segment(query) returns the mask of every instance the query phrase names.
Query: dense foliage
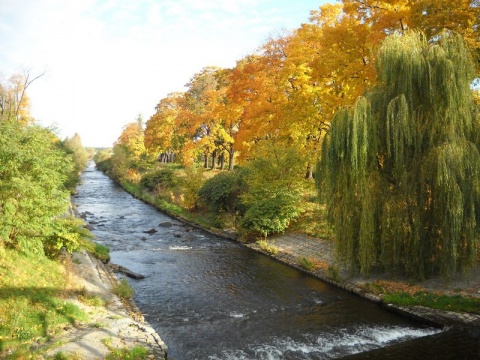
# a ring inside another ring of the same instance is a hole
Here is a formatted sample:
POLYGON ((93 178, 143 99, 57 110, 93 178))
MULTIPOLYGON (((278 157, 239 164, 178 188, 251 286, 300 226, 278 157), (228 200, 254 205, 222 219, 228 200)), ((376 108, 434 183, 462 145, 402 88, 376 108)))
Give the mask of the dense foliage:
POLYGON ((339 257, 353 270, 367 274, 373 266, 421 277, 438 272, 445 274, 464 269, 474 261, 477 226, 476 204, 477 123, 472 114, 472 96, 479 104, 478 88, 470 88, 470 83, 478 74, 480 7, 477 0, 420 0, 341 0, 312 11, 310 19, 297 29, 271 37, 254 52, 241 59, 230 70, 208 65, 192 76, 184 92, 171 93, 158 101, 155 114, 143 125, 141 119, 126 125, 114 147, 112 159, 105 167, 116 180, 138 184, 146 172, 154 171, 152 158, 162 162, 177 162, 187 167, 187 175, 179 180, 179 187, 162 197, 185 208, 238 216, 234 224, 247 235, 263 236, 284 231, 303 213, 302 198, 305 194, 303 178, 312 179, 315 162, 322 156, 321 170, 314 175, 321 185, 320 194, 327 202, 331 221, 335 226, 339 257), (211 175, 207 170, 203 174, 197 168, 234 171, 234 162, 246 170, 245 187, 235 188, 235 175, 217 175, 203 184, 211 175), (411 31, 421 31, 424 35, 415 41, 411 31), (444 27, 457 36, 443 36, 444 27), (466 45, 453 44, 458 35, 466 45))
POLYGON ((248 175, 247 171, 241 168, 238 168, 231 172, 222 172, 207 180, 199 190, 199 196, 202 203, 211 211, 216 213, 220 213, 224 212, 234 214, 238 213, 243 214, 245 210, 240 197, 247 191, 246 178, 248 175))
POLYGON ((36 124, 29 114, 27 88, 35 78, 31 79, 29 74, 26 70, 23 75, 13 75, 6 84, 0 84, 0 247, 8 247, 38 254, 45 254, 51 257, 57 256, 63 248, 69 251, 76 249, 82 238, 88 234, 82 226, 82 222, 69 215, 70 203, 70 193, 78 179, 78 173, 86 162, 86 155, 78 136, 61 142, 53 132, 36 124))
MULTIPOLYGON (((233 169, 234 162, 243 165, 255 156, 263 141, 287 141, 294 146, 302 148, 305 155, 301 160, 304 166, 301 172, 310 176, 320 148, 320 141, 338 107, 349 106, 368 89, 376 85, 378 79, 375 67, 377 49, 388 34, 403 34, 408 28, 424 31, 429 38, 436 36, 445 28, 458 32, 479 55, 480 5, 477 0, 387 0, 342 0, 327 4, 312 12, 309 21, 292 31, 279 34, 269 39, 254 53, 244 57, 231 69, 208 66, 195 73, 186 85, 186 91, 171 93, 158 102, 155 113, 146 123, 144 139, 146 150, 158 155, 165 161, 179 161, 186 165, 201 159, 205 168, 233 169)), ((131 135, 135 126, 133 122, 127 126, 131 135)), ((125 145, 129 136, 122 136, 125 145)))
POLYGON ((169 168, 165 168, 152 172, 148 173, 142 176, 140 183, 142 187, 150 191, 161 188, 171 188, 176 185, 176 181, 173 169, 169 168))
POLYGON ((72 189, 73 189, 80 179, 80 173, 87 165, 89 157, 87 150, 83 147, 80 136, 76 134, 71 138, 67 137, 63 142, 63 144, 68 154, 71 155, 73 161, 74 167, 72 171, 70 171, 67 183, 67 186, 72 189))
POLYGON ((319 192, 326 199, 335 231, 338 256, 352 269, 367 274, 372 266, 379 265, 389 272, 405 272, 411 276, 420 278, 437 273, 447 276, 474 263, 478 244, 480 160, 479 148, 480 120, 473 104, 470 84, 475 75, 471 58, 460 35, 447 32, 429 43, 422 33, 410 32, 402 36, 390 36, 383 44, 378 55, 378 70, 379 84, 375 90, 358 99, 353 108, 340 110, 333 119, 331 130, 323 142, 322 157, 319 166, 319 192))

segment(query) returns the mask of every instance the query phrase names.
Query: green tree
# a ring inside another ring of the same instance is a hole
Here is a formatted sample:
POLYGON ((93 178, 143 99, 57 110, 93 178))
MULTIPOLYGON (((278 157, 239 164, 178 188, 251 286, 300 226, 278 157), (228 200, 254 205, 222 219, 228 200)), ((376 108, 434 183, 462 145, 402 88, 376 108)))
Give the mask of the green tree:
POLYGON ((379 83, 377 88, 357 100, 353 108, 344 108, 335 115, 330 131, 323 142, 322 157, 318 165, 318 178, 319 194, 325 198, 334 227, 338 257, 352 270, 368 274, 372 266, 379 265, 388 272, 403 272, 418 279, 437 273, 448 276, 473 264, 475 260, 478 236, 480 162, 479 147, 479 118, 475 113, 472 93, 470 86, 475 74, 471 58, 461 37, 454 33, 446 32, 429 42, 422 33, 408 32, 404 35, 388 36, 379 50, 377 64, 379 83))
POLYGON ((287 229, 291 221, 299 217, 303 210, 301 206, 301 197, 303 186, 303 174, 304 162, 299 160, 302 152, 294 146, 280 142, 264 141, 257 144, 256 158, 248 162, 246 166, 247 173, 245 179, 247 186, 247 191, 241 197, 246 210, 240 225, 248 237, 260 235, 265 237, 273 233, 282 233, 287 229))
POLYGON ((74 167, 73 171, 70 173, 68 183, 69 188, 73 189, 74 186, 78 183, 80 174, 83 169, 87 166, 89 156, 85 148, 83 147, 80 136, 76 133, 72 138, 66 138, 63 143, 68 153, 70 153, 73 159, 74 167))
POLYGON ((36 125, 23 126, 20 122, 13 120, 0 121, 0 245, 13 247, 21 250, 47 254, 52 257, 56 256, 63 247, 70 251, 75 249, 86 231, 82 230, 80 222, 72 216, 67 216, 70 204, 69 199, 70 193, 66 186, 69 175, 74 168, 72 158, 65 150, 60 140, 49 130, 36 125))

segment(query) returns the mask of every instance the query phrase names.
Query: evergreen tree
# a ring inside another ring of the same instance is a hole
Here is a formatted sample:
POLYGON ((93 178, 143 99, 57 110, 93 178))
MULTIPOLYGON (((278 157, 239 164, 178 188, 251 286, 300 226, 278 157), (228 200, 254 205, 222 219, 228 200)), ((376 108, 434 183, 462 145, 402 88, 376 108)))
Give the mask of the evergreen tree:
POLYGON ((340 109, 332 121, 330 131, 323 141, 322 156, 318 165, 317 185, 321 196, 325 197, 331 221, 334 225, 337 254, 340 260, 353 272, 368 274, 372 266, 379 266, 388 272, 405 273, 410 276, 420 278, 438 273, 448 276, 459 270, 464 270, 474 263, 478 238, 480 162, 479 145, 479 118, 476 112, 470 85, 475 75, 473 63, 461 37, 455 33, 446 32, 429 42, 422 33, 412 32, 387 37, 379 51, 377 65, 379 84, 377 88, 357 100, 353 108, 340 109))

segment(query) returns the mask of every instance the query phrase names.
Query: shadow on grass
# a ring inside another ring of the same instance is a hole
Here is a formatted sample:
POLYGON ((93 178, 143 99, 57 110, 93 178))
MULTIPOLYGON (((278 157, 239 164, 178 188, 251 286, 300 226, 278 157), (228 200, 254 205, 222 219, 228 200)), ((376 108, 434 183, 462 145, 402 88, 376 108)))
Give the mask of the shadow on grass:
MULTIPOLYGON (((72 303, 64 301, 65 289, 61 288, 37 287, 2 287, 0 290, 0 304, 4 303, 4 309, 3 314, 6 318, 10 317, 10 321, 7 320, 2 323, 0 329, 0 351, 2 351, 6 340, 23 342, 30 340, 35 337, 50 337, 49 332, 57 326, 65 323, 74 325, 76 321, 86 319, 86 315, 79 307, 72 303), (10 316, 6 315, 10 311, 10 316), (1 336, 6 336, 6 339, 1 336)), ((71 291, 69 295, 73 296, 77 295, 77 291, 71 291)))

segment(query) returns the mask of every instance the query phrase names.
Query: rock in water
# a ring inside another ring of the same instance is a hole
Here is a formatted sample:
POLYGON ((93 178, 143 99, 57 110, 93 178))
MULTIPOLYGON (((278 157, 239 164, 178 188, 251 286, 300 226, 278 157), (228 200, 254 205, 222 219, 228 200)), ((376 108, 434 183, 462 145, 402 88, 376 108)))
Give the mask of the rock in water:
POLYGON ((157 232, 157 230, 152 228, 153 229, 151 229, 144 231, 144 233, 153 234, 157 232))

